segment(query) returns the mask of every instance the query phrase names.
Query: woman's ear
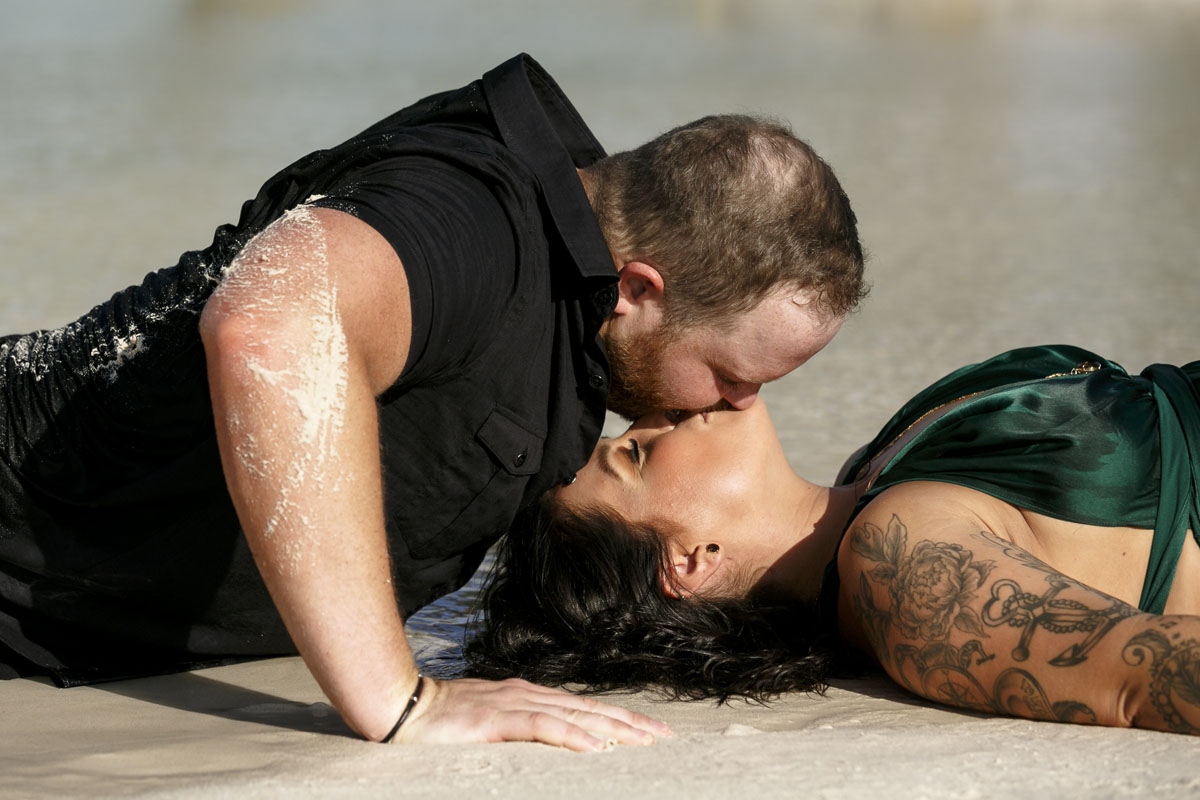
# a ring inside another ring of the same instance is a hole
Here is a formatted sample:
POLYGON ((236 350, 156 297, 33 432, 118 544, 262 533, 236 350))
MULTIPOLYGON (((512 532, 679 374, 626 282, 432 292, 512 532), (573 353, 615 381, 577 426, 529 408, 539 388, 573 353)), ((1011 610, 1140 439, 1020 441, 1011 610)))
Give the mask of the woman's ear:
POLYGON ((617 316, 626 315, 653 308, 661 314, 664 281, 661 275, 655 267, 640 261, 631 261, 624 264, 618 272, 618 300, 613 312, 617 316))
POLYGON ((722 563, 723 553, 716 543, 697 544, 690 552, 673 553, 671 562, 662 569, 659 574, 660 588, 666 596, 678 599, 684 599, 694 596, 699 590, 712 576, 722 563))

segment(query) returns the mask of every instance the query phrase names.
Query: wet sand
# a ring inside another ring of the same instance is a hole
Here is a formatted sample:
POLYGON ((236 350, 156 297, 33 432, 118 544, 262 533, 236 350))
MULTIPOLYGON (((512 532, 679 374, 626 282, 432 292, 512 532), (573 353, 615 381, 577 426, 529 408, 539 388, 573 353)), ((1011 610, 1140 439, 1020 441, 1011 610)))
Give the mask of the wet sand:
MULTIPOLYGON (((1200 2, 1036 2, 700 0, 609 4, 517 2, 499 9, 460 0, 414 6, 365 0, 254 3, 116 1, 33 7, 7 2, 0 40, 0 186, 0 333, 59 325, 187 249, 201 247, 268 175, 303 152, 333 143, 423 94, 460 85, 517 52, 527 50, 548 67, 610 150, 631 146, 672 125, 714 111, 760 110, 786 119, 833 164, 853 201, 868 246, 873 295, 824 353, 765 392, 791 462, 808 477, 825 480, 911 394, 949 369, 1019 345, 1066 341, 1102 352, 1135 370, 1153 362, 1199 358, 1200 156, 1200 2)), ((615 699, 672 723, 677 736, 651 747, 581 756, 536 745, 378 747, 351 739, 297 659, 285 659, 66 691, 30 680, 1 682, 0 796, 355 797, 391 792, 419 797, 520 796, 857 797, 1196 796, 1198 739, 1176 735, 984 718, 915 701, 882 679, 840 683, 824 698, 794 695, 768 707, 657 702, 643 694, 615 699)))

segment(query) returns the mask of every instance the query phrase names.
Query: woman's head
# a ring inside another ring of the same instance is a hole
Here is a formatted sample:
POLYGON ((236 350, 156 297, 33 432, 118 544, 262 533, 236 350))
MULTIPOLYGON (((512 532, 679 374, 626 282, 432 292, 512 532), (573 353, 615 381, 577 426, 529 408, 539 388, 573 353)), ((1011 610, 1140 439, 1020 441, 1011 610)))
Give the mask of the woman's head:
POLYGON ((621 520, 624 529, 652 533, 662 545, 661 589, 676 596, 745 597, 766 571, 795 543, 796 527, 788 497, 797 485, 763 402, 744 410, 689 414, 678 417, 661 414, 642 417, 621 436, 601 440, 573 483, 556 491, 553 502, 563 510, 588 517, 621 520))
POLYGON ((487 677, 519 676, 546 684, 580 683, 597 690, 654 686, 674 696, 726 698, 737 694, 761 699, 782 691, 821 689, 829 658, 815 646, 816 616, 763 602, 750 587, 759 574, 752 564, 754 508, 744 503, 747 493, 758 495, 753 476, 767 477, 759 458, 729 452, 757 449, 755 429, 770 422, 747 415, 739 421, 693 418, 676 424, 664 418, 641 420, 622 437, 602 443, 573 485, 556 490, 522 513, 501 543, 496 576, 484 595, 485 624, 466 649, 473 673, 487 677), (680 482, 672 480, 671 472, 691 473, 680 482))

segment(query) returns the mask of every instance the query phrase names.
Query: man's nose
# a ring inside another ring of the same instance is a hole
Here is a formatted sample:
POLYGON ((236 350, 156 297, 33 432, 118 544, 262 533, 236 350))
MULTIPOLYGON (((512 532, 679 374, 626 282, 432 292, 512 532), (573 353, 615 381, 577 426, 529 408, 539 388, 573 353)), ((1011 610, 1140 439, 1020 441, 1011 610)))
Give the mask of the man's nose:
POLYGON ((671 411, 663 411, 658 413, 643 415, 628 429, 626 433, 637 431, 643 434, 667 431, 675 427, 678 421, 678 415, 683 412, 671 411))
POLYGON ((739 383, 723 394, 723 398, 734 408, 738 410, 743 410, 750 407, 754 403, 762 384, 752 383, 739 383))

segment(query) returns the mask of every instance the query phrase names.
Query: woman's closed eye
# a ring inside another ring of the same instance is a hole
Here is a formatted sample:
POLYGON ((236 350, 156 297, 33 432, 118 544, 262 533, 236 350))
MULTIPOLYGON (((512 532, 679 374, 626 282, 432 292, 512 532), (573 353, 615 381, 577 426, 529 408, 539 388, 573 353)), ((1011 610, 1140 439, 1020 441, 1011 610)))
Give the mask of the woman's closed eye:
POLYGON ((635 466, 641 466, 641 450, 638 442, 634 439, 630 439, 629 457, 635 466))

